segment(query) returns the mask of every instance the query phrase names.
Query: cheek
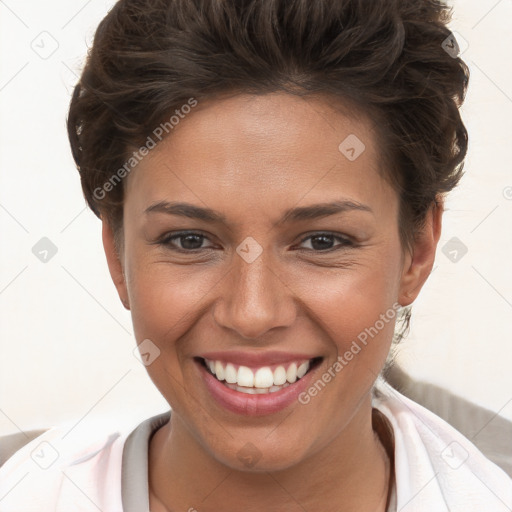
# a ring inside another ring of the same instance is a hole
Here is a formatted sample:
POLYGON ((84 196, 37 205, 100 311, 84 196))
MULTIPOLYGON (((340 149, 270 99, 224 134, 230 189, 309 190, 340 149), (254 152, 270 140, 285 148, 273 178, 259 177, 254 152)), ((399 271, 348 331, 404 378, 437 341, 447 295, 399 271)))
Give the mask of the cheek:
POLYGON ((365 327, 373 325, 379 317, 390 309, 394 313, 393 305, 397 298, 400 276, 400 265, 395 252, 391 250, 381 250, 372 254, 367 253, 364 257, 354 259, 353 263, 342 269, 313 269, 306 275, 297 273, 290 281, 293 285, 293 289, 307 307, 322 324, 322 328, 330 328, 332 339, 356 337, 365 327))
POLYGON ((138 343, 146 339, 151 340, 159 349, 159 356, 146 369, 150 378, 175 411, 186 415, 188 399, 183 397, 183 382, 187 381, 184 372, 190 371, 190 364, 184 365, 185 360, 189 363, 194 349, 189 333, 195 326, 201 314, 201 307, 218 279, 213 279, 211 270, 195 271, 173 267, 167 264, 150 264, 143 267, 132 268, 128 275, 131 312, 135 337, 138 343))
POLYGON ((129 292, 133 323, 137 340, 147 338, 154 338, 156 343, 166 340, 176 340, 189 329, 196 319, 201 305, 207 298, 218 280, 218 272, 212 272, 212 268, 201 267, 203 269, 182 266, 180 267, 157 263, 147 265, 144 269, 139 268, 129 274, 129 292))
MULTIPOLYGON (((322 376, 326 382, 335 382, 324 395, 327 399, 324 404, 334 403, 345 404, 349 410, 356 405, 363 394, 367 392, 380 372, 388 356, 392 340, 399 307, 396 301, 399 287, 400 271, 400 261, 394 248, 390 246, 375 252, 374 257, 361 258, 353 267, 326 274, 318 271, 297 291, 306 299, 304 303, 311 313, 308 317, 315 320, 317 335, 325 339, 325 346, 331 346, 330 354, 322 376)), ((322 383, 316 388, 324 389, 322 383)), ((320 400, 315 407, 321 407, 320 400)))
POLYGON ((327 337, 327 342, 335 346, 336 353, 333 358, 341 358, 344 365, 367 367, 378 373, 387 356, 393 334, 397 308, 389 289, 389 284, 382 274, 370 272, 365 275, 348 275, 331 281, 316 289, 309 288, 307 306, 313 312, 321 333, 327 337))

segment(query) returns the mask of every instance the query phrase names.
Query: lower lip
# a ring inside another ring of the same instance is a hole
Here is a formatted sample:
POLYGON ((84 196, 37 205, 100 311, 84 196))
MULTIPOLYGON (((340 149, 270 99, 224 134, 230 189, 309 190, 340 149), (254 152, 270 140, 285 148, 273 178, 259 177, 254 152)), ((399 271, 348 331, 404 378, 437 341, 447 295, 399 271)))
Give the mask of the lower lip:
POLYGON ((298 402, 299 395, 307 388, 316 369, 314 368, 296 382, 276 392, 263 394, 249 394, 230 389, 222 383, 209 372, 201 362, 198 362, 202 379, 213 398, 219 405, 232 412, 243 415, 252 416, 262 416, 278 412, 295 402, 298 402))

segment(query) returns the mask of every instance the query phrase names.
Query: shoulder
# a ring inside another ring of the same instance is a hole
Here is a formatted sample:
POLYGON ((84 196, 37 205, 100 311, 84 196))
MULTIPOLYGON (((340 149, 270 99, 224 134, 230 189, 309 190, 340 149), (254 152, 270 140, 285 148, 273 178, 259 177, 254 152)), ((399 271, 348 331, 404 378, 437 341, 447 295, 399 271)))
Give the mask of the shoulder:
POLYGON ((472 442, 445 421, 424 407, 401 394, 385 382, 381 381, 377 384, 374 406, 384 414, 392 425, 395 441, 395 468, 398 505, 400 510, 420 512, 432 509, 432 505, 437 505, 436 510, 485 510, 489 512, 508 511, 512 506, 512 480, 503 470, 484 456, 472 442))
POLYGON ((77 510, 89 511, 101 509, 114 512, 121 511, 121 474, 123 446, 133 426, 127 426, 114 430, 110 424, 100 421, 88 422, 86 427, 65 425, 51 428, 28 442, 5 462, 0 469, 0 512, 26 512, 46 510, 62 511, 77 510))

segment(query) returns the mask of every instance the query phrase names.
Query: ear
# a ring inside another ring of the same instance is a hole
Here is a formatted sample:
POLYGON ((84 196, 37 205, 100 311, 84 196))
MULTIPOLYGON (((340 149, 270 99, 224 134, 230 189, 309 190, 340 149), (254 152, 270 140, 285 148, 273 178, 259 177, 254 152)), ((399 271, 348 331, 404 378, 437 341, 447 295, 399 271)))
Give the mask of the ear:
POLYGON ((121 301, 126 309, 130 309, 129 304, 128 295, 121 255, 118 251, 115 244, 113 231, 109 223, 106 219, 102 219, 102 239, 105 253, 110 274, 116 288, 121 301))
POLYGON ((440 197, 431 207, 428 212, 426 218, 425 225, 421 232, 417 233, 415 239, 411 252, 408 252, 404 260, 405 261, 400 286, 398 301, 402 306, 408 306, 415 300, 431 272, 434 262, 437 245, 440 238, 442 223, 442 216, 444 209, 443 199, 440 197))

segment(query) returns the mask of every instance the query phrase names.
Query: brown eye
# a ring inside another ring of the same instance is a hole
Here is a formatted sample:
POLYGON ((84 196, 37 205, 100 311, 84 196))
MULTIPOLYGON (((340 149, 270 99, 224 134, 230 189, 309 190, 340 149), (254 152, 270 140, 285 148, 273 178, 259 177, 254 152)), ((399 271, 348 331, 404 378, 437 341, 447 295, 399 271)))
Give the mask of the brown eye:
POLYGON ((208 240, 206 236, 195 232, 185 232, 171 235, 172 236, 167 236, 161 240, 160 244, 174 250, 185 252, 190 252, 200 250, 209 247, 202 247, 204 240, 208 240))
POLYGON ((305 238, 302 242, 310 241, 310 248, 307 248, 307 250, 311 250, 315 252, 325 252, 335 250, 339 248, 354 246, 353 242, 347 238, 337 235, 329 233, 318 233, 305 238), (342 242, 334 246, 333 247, 335 240, 342 242))

